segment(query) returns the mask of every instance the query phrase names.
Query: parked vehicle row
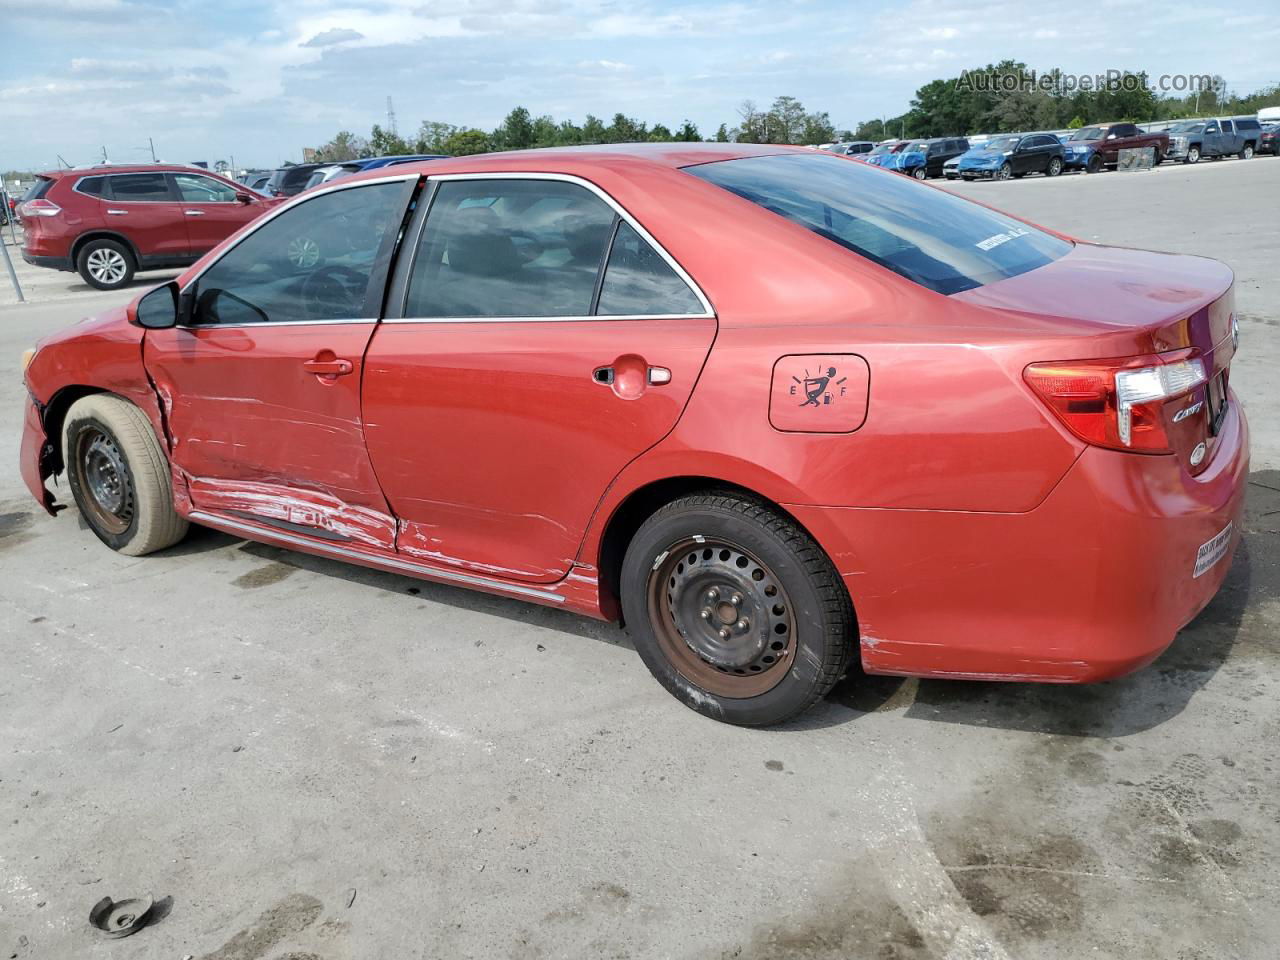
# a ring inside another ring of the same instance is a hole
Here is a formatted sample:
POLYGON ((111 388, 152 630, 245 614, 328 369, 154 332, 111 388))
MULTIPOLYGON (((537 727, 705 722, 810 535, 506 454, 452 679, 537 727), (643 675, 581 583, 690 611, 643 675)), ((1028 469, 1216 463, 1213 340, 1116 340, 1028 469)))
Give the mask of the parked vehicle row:
MULTIPOLYGON (((87 323, 65 326, 26 354, 20 472, 33 498, 53 515, 69 492, 91 534, 119 553, 138 557, 180 542, 192 522, 267 544, 625 623, 641 660, 679 701, 714 720, 753 726, 782 722, 818 702, 855 662, 869 673, 1083 684, 1148 665, 1221 588, 1239 539, 1250 459, 1246 418, 1229 384, 1238 339, 1232 270, 1208 258, 1131 250, 1068 239, 970 201, 839 157, 789 146, 679 143, 536 151, 423 162, 334 182, 281 204, 179 277, 87 323)), ((1061 144, 1029 144, 1026 154, 1061 162, 1061 144)), ((351 639, 377 649, 377 626, 351 639)))
POLYGON ((22 258, 33 265, 80 273, 85 282, 99 289, 116 289, 130 283, 136 271, 189 265, 267 209, 314 185, 368 170, 440 158, 440 154, 372 157, 337 165, 307 164, 288 165, 273 171, 248 171, 234 181, 205 169, 180 165, 101 165, 42 173, 23 197, 19 209, 26 225, 22 258))
MULTIPOLYGON (((1257 118, 1237 117, 1179 122, 1164 130, 1147 130, 1131 122, 1095 124, 1071 131, 1045 131, 996 135, 978 133, 968 137, 884 141, 868 151, 856 153, 855 159, 921 179, 941 176, 951 179, 1012 179, 1035 173, 1053 177, 1067 170, 1095 173, 1118 168, 1124 151, 1150 149, 1153 166, 1170 159, 1193 164, 1204 158, 1234 156, 1249 160, 1255 153, 1280 153, 1280 124, 1260 123, 1257 118)), ((819 148, 852 156, 854 151, 841 149, 851 144, 830 144, 819 148)))

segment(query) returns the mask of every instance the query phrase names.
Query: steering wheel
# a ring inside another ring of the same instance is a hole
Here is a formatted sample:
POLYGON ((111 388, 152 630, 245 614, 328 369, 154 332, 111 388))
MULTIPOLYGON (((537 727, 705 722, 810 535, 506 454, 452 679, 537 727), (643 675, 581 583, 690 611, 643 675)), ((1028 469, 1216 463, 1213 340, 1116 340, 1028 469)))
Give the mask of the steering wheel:
POLYGON ((329 318, 335 316, 354 317, 363 306, 363 293, 368 281, 368 276, 343 265, 323 266, 309 274, 303 282, 300 293, 309 315, 329 318))

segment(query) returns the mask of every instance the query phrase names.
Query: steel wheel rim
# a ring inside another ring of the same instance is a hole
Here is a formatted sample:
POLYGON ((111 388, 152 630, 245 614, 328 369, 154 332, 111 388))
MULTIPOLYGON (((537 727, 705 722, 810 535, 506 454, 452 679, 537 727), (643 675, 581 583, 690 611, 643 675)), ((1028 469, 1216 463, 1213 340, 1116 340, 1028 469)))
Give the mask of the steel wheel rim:
POLYGON ((81 432, 77 438, 76 459, 80 469, 84 504, 94 524, 107 533, 115 535, 123 534, 134 521, 135 501, 131 476, 126 462, 114 439, 102 430, 91 428, 81 432))
POLYGON ((126 274, 127 266, 124 256, 118 251, 108 248, 99 248, 90 252, 87 258, 87 268, 91 276, 100 282, 112 284, 121 282, 126 274))
POLYGON ((309 237, 298 237, 290 241, 287 256, 294 265, 301 268, 308 268, 314 266, 319 260, 319 248, 317 243, 309 237))
POLYGON ((660 555, 650 571, 647 587, 648 611, 658 644, 668 661, 687 680, 714 695, 732 699, 755 697, 772 689, 787 675, 794 659, 796 632, 792 603, 777 576, 753 554, 737 544, 718 538, 689 537, 672 545, 660 555))

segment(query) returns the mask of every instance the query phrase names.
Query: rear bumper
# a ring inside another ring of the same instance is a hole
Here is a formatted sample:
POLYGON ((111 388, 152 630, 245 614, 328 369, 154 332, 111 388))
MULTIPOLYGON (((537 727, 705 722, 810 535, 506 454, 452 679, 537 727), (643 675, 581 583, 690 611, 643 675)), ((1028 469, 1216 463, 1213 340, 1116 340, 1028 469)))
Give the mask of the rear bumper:
POLYGON ((1173 457, 1149 457, 1089 447, 1045 501, 1030 513, 1008 514, 789 507, 829 551, 844 579, 858 614, 863 668, 872 673, 984 679, 1087 682, 1117 677, 1150 663, 1166 649, 1180 629, 1211 601, 1224 581, 1239 539, 1249 461, 1247 424, 1237 402, 1232 404, 1210 468, 1192 478, 1173 457), (1220 534, 1221 557, 1196 577, 1197 554, 1220 534))
POLYGON ((24 261, 35 266, 43 267, 66 271, 74 271, 74 265, 70 257, 34 255, 24 249, 22 255, 24 261))
POLYGON ((38 407, 33 399, 28 398, 24 415, 23 433, 20 445, 20 457, 19 468, 22 479, 31 493, 52 516, 65 505, 58 504, 55 497, 46 489, 44 482, 51 474, 56 452, 46 435, 38 407))

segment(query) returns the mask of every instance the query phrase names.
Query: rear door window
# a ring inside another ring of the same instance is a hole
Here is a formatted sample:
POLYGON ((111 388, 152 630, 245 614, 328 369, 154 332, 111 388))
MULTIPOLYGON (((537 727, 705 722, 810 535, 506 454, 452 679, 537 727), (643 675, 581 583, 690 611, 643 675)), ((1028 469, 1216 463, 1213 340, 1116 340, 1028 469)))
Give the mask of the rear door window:
POLYGON ((703 313, 703 307, 691 289, 666 261, 631 225, 622 220, 614 237, 601 287, 597 314, 604 316, 642 316, 697 315, 703 313))
POLYGON ((170 191, 166 176, 161 173, 142 173, 140 174, 118 174, 107 177, 107 191, 111 200, 122 202, 168 202, 177 200, 170 191))
POLYGON ((434 197, 409 279, 405 316, 428 318, 581 317, 591 315, 598 277, 614 223, 614 210, 600 198, 580 185, 558 181, 527 179, 482 179, 441 181, 434 197))
POLYGON ((845 249, 944 296, 1027 272, 1063 257, 1072 247, 1067 241, 941 190, 923 190, 906 178, 885 177, 866 166, 815 153, 733 159, 685 167, 685 172, 726 190, 845 249))

